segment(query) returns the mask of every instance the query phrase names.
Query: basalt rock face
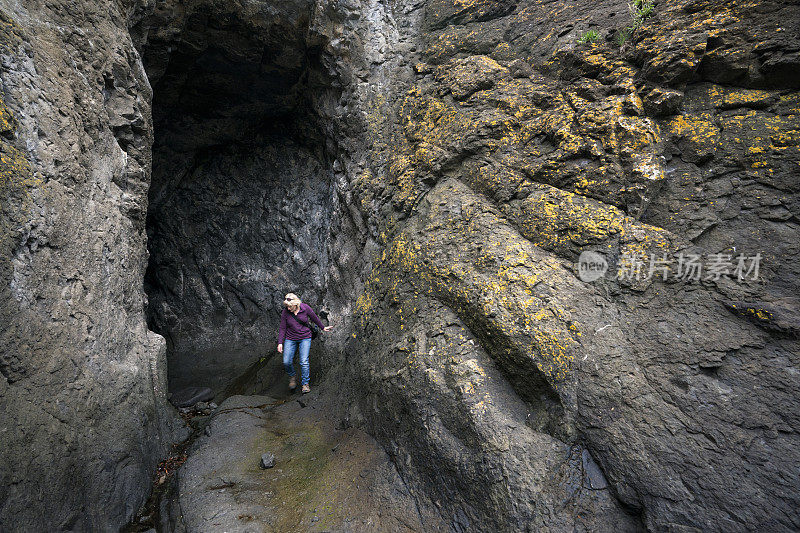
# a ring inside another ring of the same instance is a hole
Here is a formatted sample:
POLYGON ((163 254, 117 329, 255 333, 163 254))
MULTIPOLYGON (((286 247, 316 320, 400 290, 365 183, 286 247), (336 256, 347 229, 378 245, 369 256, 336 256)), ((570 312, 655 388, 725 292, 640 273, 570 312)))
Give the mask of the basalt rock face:
POLYGON ((419 47, 412 61, 416 76, 402 96, 375 104, 388 118, 367 131, 391 131, 388 151, 377 145, 351 185, 381 249, 354 312, 353 336, 344 344, 344 368, 367 393, 350 419, 364 422, 384 443, 411 484, 430 495, 457 530, 780 530, 798 528, 798 353, 798 106, 799 102, 798 6, 781 3, 657 2, 652 16, 619 47, 614 32, 632 24, 626 3, 459 2, 427 1, 418 29, 419 47), (608 274, 592 282, 579 278, 576 262, 583 251, 595 251, 610 265, 608 274), (700 255, 705 270, 696 281, 677 262, 700 255), (600 42, 577 46, 578 35, 593 27, 600 42), (759 274, 750 269, 759 253, 759 274))
POLYGON ((170 338, 172 370, 194 380, 237 371, 274 325, 281 291, 299 287, 305 298, 328 309, 336 330, 323 341, 323 386, 346 422, 366 428, 387 450, 420 509, 440 514, 455 531, 735 531, 800 529, 798 320, 800 41, 796 3, 705 1, 656 2, 652 15, 620 46, 614 35, 632 22, 626 2, 454 1, 208 2, 126 3, 123 8, 64 2, 69 9, 4 7, 3 90, 3 241, 12 262, 4 263, 1 404, 13 417, 1 427, 13 443, 3 454, 2 521, 23 529, 47 523, 69 529, 115 525, 144 497, 144 474, 159 453, 157 414, 163 401, 163 341, 144 327, 145 226, 152 256, 147 278, 150 326, 170 338), (575 263, 589 250, 609 265, 606 275, 589 282, 575 263), (243 356, 191 375, 189 368, 214 364, 221 340, 242 348, 243 356), (704 259, 700 281, 677 270, 680 257, 704 259), (760 255, 759 271, 737 271, 739 254, 760 255), (27 504, 45 481, 56 497, 27 504), (104 45, 63 29, 78 27, 107 39, 104 45), (599 42, 578 46, 578 36, 591 27, 599 42), (152 125, 144 66, 155 91, 152 125), (73 451, 44 466, 61 442, 73 451), (107 479, 101 495, 86 480, 104 474, 107 479), (124 414, 107 415, 115 401, 123 401, 124 414), (117 511, 106 523, 97 514, 105 507, 117 511))
POLYGON ((153 469, 175 439, 176 413, 166 405, 165 342, 146 327, 142 281, 147 263, 144 234, 152 134, 150 119, 150 88, 128 33, 124 14, 114 2, 0 2, 0 55, 2 59, 2 106, 0 246, 0 475, 0 528, 4 531, 79 531, 116 529, 130 519, 148 495, 153 469))

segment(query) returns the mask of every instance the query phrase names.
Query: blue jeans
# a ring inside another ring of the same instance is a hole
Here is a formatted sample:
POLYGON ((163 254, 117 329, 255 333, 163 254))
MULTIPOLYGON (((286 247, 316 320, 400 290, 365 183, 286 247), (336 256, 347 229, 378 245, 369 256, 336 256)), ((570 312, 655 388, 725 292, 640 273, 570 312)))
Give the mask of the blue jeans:
POLYGON ((283 361, 286 372, 291 377, 295 376, 295 371, 293 365, 293 359, 296 350, 299 344, 299 357, 301 369, 301 384, 304 385, 310 383, 310 372, 309 353, 311 345, 311 338, 296 341, 288 339, 284 339, 283 350, 283 361))

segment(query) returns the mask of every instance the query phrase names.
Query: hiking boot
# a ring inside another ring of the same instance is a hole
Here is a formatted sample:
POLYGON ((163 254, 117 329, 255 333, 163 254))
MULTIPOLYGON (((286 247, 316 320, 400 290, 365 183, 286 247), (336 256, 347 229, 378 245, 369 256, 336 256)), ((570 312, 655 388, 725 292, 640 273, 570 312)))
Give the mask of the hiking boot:
POLYGON ((310 386, 309 384, 303 384, 302 387, 302 393, 308 393, 311 391, 310 386))
POLYGON ((292 376, 294 377, 290 377, 289 384, 289 389, 293 391, 296 388, 297 384, 296 377, 292 376))

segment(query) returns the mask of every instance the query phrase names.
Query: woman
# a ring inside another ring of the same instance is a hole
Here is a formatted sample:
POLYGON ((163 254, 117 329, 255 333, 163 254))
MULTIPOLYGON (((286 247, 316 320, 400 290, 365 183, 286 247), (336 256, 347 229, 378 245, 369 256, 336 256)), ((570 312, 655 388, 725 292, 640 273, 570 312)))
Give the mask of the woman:
POLYGON ((310 372, 309 355, 312 334, 309 320, 313 320, 323 332, 329 332, 333 326, 325 326, 309 305, 302 303, 298 296, 293 293, 288 293, 283 302, 284 308, 282 312, 279 330, 278 352, 283 354, 283 362, 287 373, 290 377, 289 384, 290 390, 294 390, 297 384, 293 361, 295 351, 299 348, 299 355, 301 370, 302 393, 310 393, 310 372))

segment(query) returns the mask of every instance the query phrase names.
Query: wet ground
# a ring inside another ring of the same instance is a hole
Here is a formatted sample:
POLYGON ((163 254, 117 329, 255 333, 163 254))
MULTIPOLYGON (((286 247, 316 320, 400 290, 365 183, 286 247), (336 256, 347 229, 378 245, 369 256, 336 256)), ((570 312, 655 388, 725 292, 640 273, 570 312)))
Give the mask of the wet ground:
POLYGON ((443 523, 436 516, 423 516, 388 456, 371 437, 359 429, 338 427, 323 397, 316 388, 309 394, 290 394, 284 383, 269 388, 270 396, 235 395, 228 398, 208 417, 196 417, 190 421, 197 431, 172 462, 174 470, 156 479, 156 493, 144 515, 130 531, 186 531, 191 532, 380 531, 403 532, 445 530, 443 523), (266 470, 260 466, 261 456, 266 453, 275 454, 276 465, 266 470))

